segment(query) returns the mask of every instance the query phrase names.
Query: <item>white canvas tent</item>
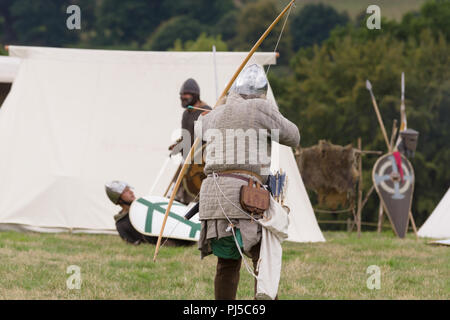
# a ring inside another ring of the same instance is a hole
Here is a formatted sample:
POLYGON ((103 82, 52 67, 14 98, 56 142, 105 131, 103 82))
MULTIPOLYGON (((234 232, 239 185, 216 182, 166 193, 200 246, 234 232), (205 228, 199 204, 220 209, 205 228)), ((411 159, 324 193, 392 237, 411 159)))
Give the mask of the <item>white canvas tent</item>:
POLYGON ((14 80, 19 68, 20 62, 19 58, 4 56, 0 56, 0 113, 1 111, 1 107, 4 101, 10 92, 11 86, 14 80))
POLYGON ((0 83, 12 83, 14 80, 18 71, 20 63, 20 59, 15 57, 4 56, 0 56, 0 83))
MULTIPOLYGON (((216 97, 213 53, 206 52, 144 52, 67 49, 9 46, 10 55, 21 59, 20 68, 11 91, 0 113, 0 207, 0 227, 55 232, 69 230, 73 232, 115 232, 113 216, 119 209, 107 199, 104 189, 105 182, 115 179, 126 181, 135 187, 138 197, 149 190, 168 156, 168 146, 179 136, 176 132, 180 126, 182 113, 178 93, 183 81, 190 77, 196 79, 201 89, 201 99, 214 106, 216 97)), ((287 172, 289 179, 287 202, 291 209, 290 241, 324 241, 290 149, 282 146, 279 151, 279 163, 287 172)), ((220 52, 216 54, 218 89, 223 89, 247 53, 220 52)), ((162 195, 179 164, 171 161, 154 190, 154 195, 162 195)), ((271 53, 256 53, 250 62, 264 65, 276 63, 275 55, 271 53)))
POLYGON ((450 239, 450 187, 444 196, 441 200, 438 205, 419 230, 417 234, 421 237, 441 239, 445 238, 450 239))

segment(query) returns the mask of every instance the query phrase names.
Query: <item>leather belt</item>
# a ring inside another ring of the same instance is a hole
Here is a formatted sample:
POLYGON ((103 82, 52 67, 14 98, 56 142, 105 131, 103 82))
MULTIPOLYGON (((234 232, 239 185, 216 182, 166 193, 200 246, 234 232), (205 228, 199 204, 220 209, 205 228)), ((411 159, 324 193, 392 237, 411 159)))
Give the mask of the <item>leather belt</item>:
MULTIPOLYGON (((259 183, 264 184, 264 182, 261 176, 253 172, 245 170, 227 170, 223 171, 216 174, 222 175, 227 174, 231 174, 236 177, 237 176, 239 176, 235 174, 243 174, 251 176, 255 178, 259 183)), ((247 181, 249 180, 247 178, 243 178, 247 181)), ((243 177, 241 176, 240 176, 241 178, 243 177)))
POLYGON ((237 174, 227 173, 216 173, 218 176, 223 177, 230 177, 242 180, 246 182, 248 182, 248 178, 241 176, 237 174))

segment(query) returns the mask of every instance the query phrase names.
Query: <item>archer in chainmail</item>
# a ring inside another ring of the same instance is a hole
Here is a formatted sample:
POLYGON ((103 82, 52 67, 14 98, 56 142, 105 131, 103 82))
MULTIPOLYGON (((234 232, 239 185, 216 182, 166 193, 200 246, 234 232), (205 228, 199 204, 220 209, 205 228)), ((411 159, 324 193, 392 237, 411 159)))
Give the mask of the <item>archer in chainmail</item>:
POLYGON ((280 114, 276 105, 266 99, 268 83, 264 70, 259 65, 250 65, 243 70, 231 89, 224 105, 217 106, 213 111, 199 117, 195 127, 195 134, 207 142, 205 173, 207 177, 202 184, 200 194, 200 209, 199 213, 202 226, 200 238, 198 243, 202 258, 210 254, 215 254, 218 258, 215 280, 215 299, 235 300, 239 279, 239 274, 242 261, 241 252, 252 258, 254 270, 258 261, 261 236, 261 225, 253 221, 240 205, 239 197, 241 186, 248 184, 249 178, 265 184, 269 173, 271 149, 270 141, 275 138, 279 143, 293 147, 298 146, 300 139, 298 127, 280 114), (240 138, 238 132, 244 135, 244 140, 249 137, 249 142, 241 144, 235 142, 240 138), (252 144, 252 135, 255 139, 252 144))

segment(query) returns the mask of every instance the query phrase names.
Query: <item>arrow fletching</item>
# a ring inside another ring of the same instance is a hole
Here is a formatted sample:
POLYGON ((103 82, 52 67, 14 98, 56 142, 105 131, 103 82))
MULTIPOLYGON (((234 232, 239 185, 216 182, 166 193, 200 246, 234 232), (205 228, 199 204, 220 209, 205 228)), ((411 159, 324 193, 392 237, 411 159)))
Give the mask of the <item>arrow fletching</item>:
POLYGON ((372 86, 369 80, 366 80, 366 87, 370 92, 372 90, 372 86))

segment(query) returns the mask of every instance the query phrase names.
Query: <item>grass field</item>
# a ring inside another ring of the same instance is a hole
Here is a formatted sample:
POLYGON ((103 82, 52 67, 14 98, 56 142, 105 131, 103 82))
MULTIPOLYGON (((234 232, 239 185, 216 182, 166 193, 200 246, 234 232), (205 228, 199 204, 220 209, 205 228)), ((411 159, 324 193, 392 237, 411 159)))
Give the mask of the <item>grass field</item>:
MULTIPOLYGON (((99 235, 49 234, 0 232, 0 299, 213 299, 213 283, 216 259, 213 255, 201 260, 196 246, 186 248, 180 247, 162 247, 157 263, 152 262, 154 245, 131 246, 125 243, 117 236, 99 235), (65 272, 70 265, 80 266, 82 280, 81 289, 68 290, 66 282, 70 275, 65 272)), ((391 232, 379 234, 366 232, 358 240, 355 233, 337 232, 325 232, 327 243, 306 244, 284 243, 283 267, 279 293, 279 299, 450 299, 450 248, 427 245, 424 239, 417 240, 410 233, 405 240, 395 239, 391 232), (370 275, 365 272, 370 265, 377 265, 381 272, 381 289, 369 290, 366 283, 370 275)), ((253 279, 242 267, 238 299, 253 299, 253 279)))

